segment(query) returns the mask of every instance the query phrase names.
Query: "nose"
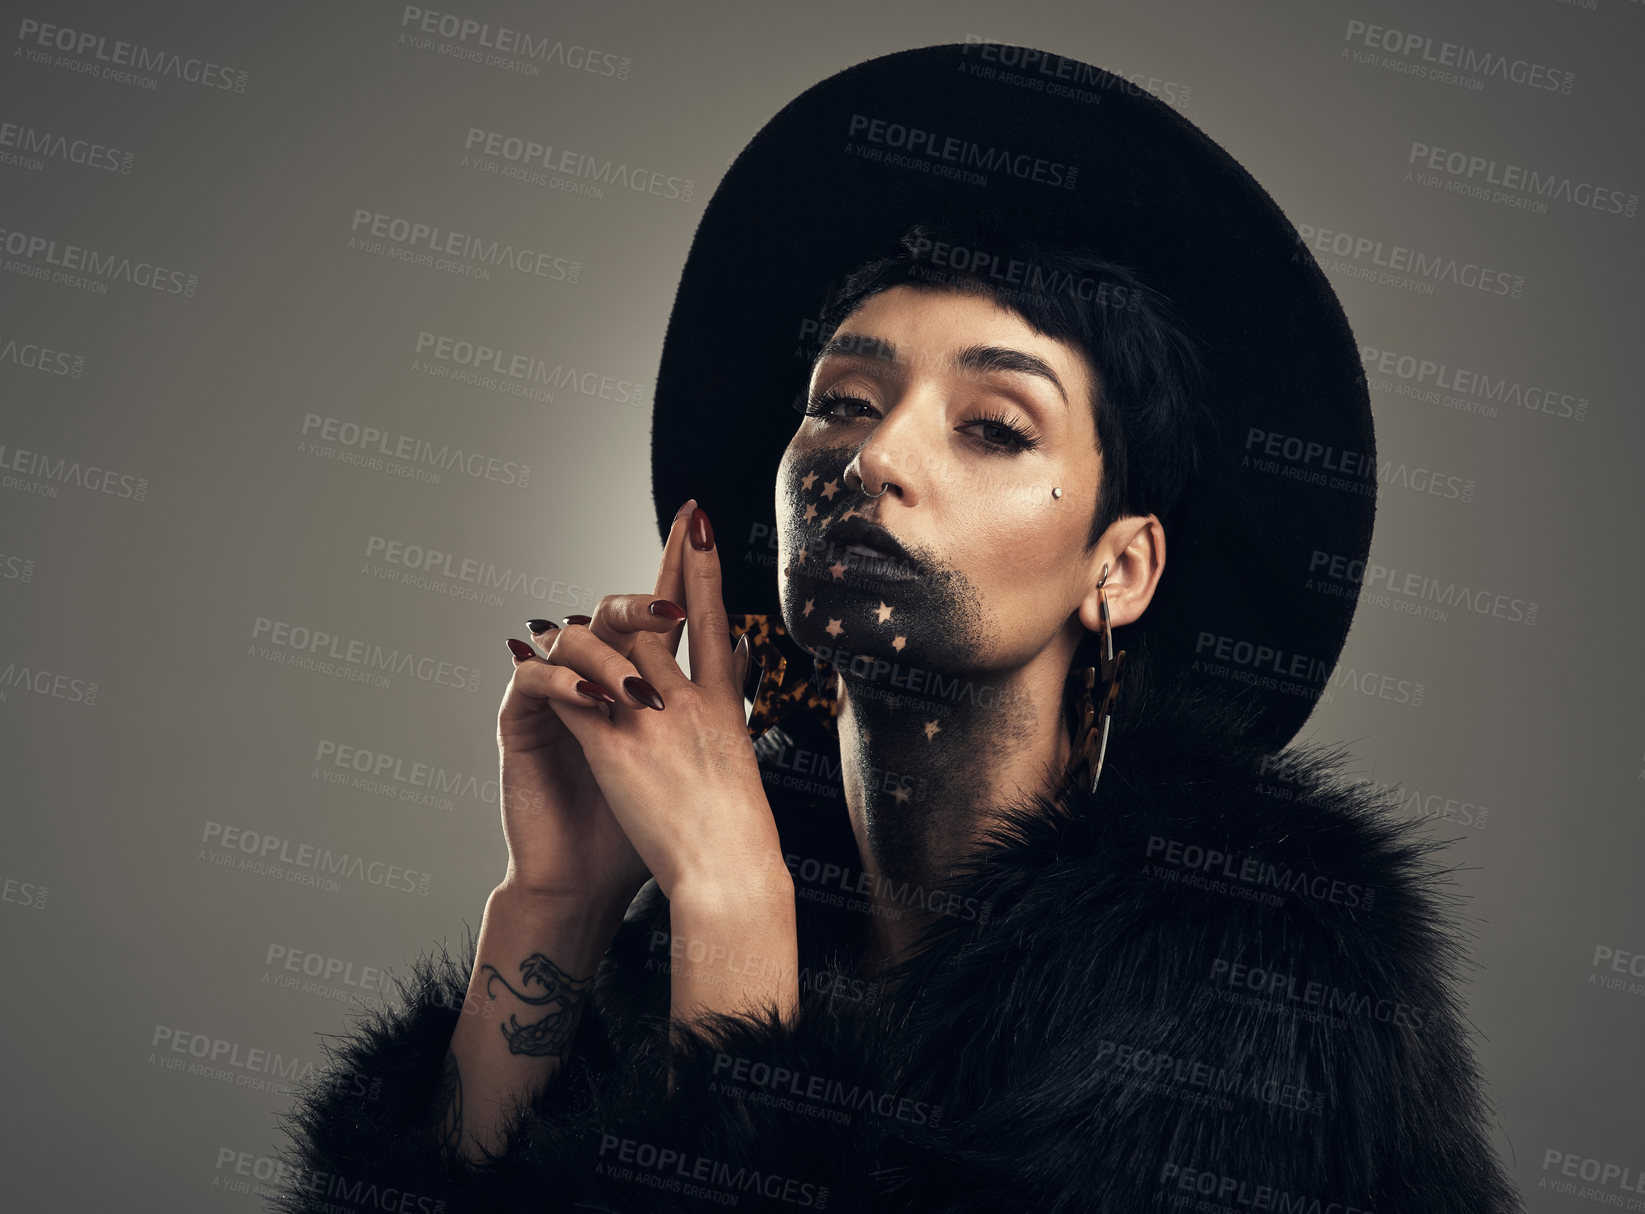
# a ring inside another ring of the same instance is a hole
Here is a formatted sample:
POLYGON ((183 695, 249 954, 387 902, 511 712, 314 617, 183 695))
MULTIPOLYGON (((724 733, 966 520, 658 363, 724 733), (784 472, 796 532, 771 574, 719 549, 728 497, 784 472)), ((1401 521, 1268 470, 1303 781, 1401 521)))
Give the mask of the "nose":
POLYGON ((929 430, 940 423, 943 407, 942 395, 933 389, 923 393, 911 387, 874 427, 842 474, 848 482, 854 474, 860 491, 866 496, 876 498, 889 491, 905 505, 917 505, 923 494, 924 472, 930 461, 927 455, 933 442, 929 430))

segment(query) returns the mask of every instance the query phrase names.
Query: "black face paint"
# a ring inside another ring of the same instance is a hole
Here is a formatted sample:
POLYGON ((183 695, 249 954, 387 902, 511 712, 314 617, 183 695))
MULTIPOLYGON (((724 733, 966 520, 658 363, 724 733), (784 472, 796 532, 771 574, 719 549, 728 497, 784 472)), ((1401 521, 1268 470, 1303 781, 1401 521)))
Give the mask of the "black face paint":
POLYGON ((848 485, 843 472, 856 451, 847 446, 817 444, 791 448, 778 473, 779 584, 784 627, 807 651, 837 667, 844 677, 886 687, 907 684, 912 671, 955 673, 973 669, 993 649, 979 591, 962 572, 942 565, 931 551, 905 543, 912 563, 876 561, 849 554, 821 538, 826 527, 856 515, 896 531, 894 515, 862 493, 855 479, 848 485))

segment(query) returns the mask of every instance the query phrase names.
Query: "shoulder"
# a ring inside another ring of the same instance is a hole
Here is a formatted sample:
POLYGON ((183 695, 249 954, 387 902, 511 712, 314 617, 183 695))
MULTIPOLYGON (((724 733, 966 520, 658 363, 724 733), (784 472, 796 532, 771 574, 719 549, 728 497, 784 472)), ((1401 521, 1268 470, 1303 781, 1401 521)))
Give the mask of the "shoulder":
MULTIPOLYGON (((1277 762, 1219 756, 1111 764, 1096 793, 1071 791, 1065 813, 1044 798, 1008 809, 994 842, 967 872, 967 891, 993 902, 989 924, 950 942, 942 966, 927 973, 933 1005, 969 989, 986 991, 999 1058, 990 1077, 997 1091, 1055 1093, 1006 1125, 988 1118, 990 1128, 1026 1158, 1045 1148, 1071 1152, 1070 1181, 1100 1185, 1127 1173, 1135 1201, 1165 1199, 1171 1184, 1196 1175, 1372 1208, 1403 1205, 1479 1211, 1516 1209, 1486 1138, 1487 1112, 1471 1057, 1458 987, 1468 965, 1465 908, 1450 888, 1439 843, 1420 820, 1400 816, 1392 795, 1346 777, 1341 749, 1311 745, 1286 751, 1277 762)), ((948 1026, 962 1032, 975 1004, 948 1026)))

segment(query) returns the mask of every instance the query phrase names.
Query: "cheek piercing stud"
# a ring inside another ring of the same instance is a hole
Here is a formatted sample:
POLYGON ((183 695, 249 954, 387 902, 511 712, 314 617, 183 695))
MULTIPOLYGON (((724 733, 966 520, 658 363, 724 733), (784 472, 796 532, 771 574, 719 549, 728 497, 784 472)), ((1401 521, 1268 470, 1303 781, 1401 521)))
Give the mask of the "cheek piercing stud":
POLYGON ((1054 499, 1060 499, 1062 495, 1062 488, 1059 486, 1054 486, 1051 491, 1051 494, 1054 499))

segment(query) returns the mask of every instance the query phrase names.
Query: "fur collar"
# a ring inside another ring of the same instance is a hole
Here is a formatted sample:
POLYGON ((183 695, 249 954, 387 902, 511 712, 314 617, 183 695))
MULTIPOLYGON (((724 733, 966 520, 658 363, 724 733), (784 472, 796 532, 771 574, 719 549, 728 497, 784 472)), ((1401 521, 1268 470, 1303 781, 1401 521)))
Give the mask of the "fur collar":
MULTIPOLYGON (((915 1210, 1140 1210, 1194 1195, 1213 1177, 1226 1205, 1313 1210, 1513 1211, 1520 1208, 1494 1156, 1455 986, 1466 965, 1466 942, 1433 838, 1386 797, 1344 777, 1342 749, 1304 745, 1270 757, 1251 749, 1248 712, 1237 702, 1137 700, 1113 739, 1098 790, 1072 787, 1003 807, 987 845, 953 878, 918 949, 875 985, 855 971, 863 914, 835 905, 860 874, 843 802, 814 797, 783 801, 777 820, 796 875, 802 951, 802 1013, 795 1027, 727 1020, 686 1040, 670 1117, 726 1135, 722 1149, 757 1159, 786 1139, 792 1172, 826 1176, 834 1136, 759 1100, 773 1094, 745 1082, 723 1096, 727 1058, 783 1064, 826 1090, 894 1093, 896 1107, 942 1111, 936 1119, 868 1117, 853 1142, 864 1171, 839 1183, 866 1209, 893 1187, 915 1210)), ((624 983, 617 964, 606 975, 606 1006, 631 1057, 655 1051, 667 1019, 667 982, 624 983)), ((620 951, 632 980, 667 938, 666 902, 656 896, 640 907, 620 951)))
MULTIPOLYGON (((447 1201, 446 1214, 471 1209, 661 1210, 706 1209, 1112 1212, 1176 1209, 1512 1214, 1523 1209, 1499 1164, 1457 994, 1467 943, 1436 850, 1420 819, 1399 817, 1390 799, 1344 777, 1340 750, 1296 746, 1274 760, 1252 752, 1240 707, 1138 697, 1112 741, 1100 788, 1003 807, 991 839, 945 890, 952 912, 938 916, 917 950, 876 986, 855 970, 854 912, 827 899, 842 879, 797 876, 803 998, 796 1018, 721 1017, 669 1037, 668 905, 651 883, 635 901, 602 967, 570 1061, 519 1120, 505 1152, 491 1168, 438 1165, 413 1117, 426 1106, 455 1017, 431 993, 466 988, 474 953, 420 960, 401 1009, 377 1014, 346 1037, 338 1066, 384 1080, 384 1102, 364 1111, 334 1085, 308 1094, 294 1112, 297 1166, 381 1177, 447 1201)), ((824 865, 857 863, 842 800, 773 796, 785 850, 824 865)))

